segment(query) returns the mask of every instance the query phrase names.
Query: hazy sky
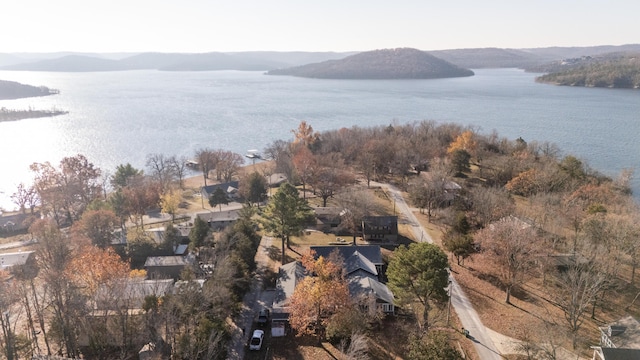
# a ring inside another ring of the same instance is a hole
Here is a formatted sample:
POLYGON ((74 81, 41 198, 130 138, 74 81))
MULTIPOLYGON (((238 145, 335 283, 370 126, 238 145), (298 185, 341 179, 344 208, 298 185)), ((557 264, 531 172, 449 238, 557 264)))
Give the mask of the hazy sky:
POLYGON ((360 51, 384 48, 410 47, 426 50, 483 47, 517 48, 559 46, 617 45, 640 42, 640 1, 636 0, 382 0, 66 0, 6 0, 0 7, 0 52, 41 52, 64 51, 93 52, 138 52, 142 51, 189 52, 267 50, 286 51, 360 51))

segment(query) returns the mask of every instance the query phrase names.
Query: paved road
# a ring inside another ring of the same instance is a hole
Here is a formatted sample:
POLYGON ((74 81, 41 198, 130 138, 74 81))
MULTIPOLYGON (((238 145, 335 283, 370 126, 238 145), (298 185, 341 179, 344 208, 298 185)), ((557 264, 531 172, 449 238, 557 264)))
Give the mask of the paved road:
MULTIPOLYGON (((470 335, 469 337, 473 342, 480 359, 485 360, 499 360, 504 358, 499 353, 494 343, 479 317, 473 306, 453 276, 451 276, 451 303, 465 329, 469 330, 470 335)), ((375 184, 387 190, 394 201, 394 206, 399 217, 399 222, 411 225, 415 238, 425 242, 434 243, 429 234, 422 227, 411 209, 407 204, 404 199, 401 192, 396 188, 388 184, 376 183, 375 184)))

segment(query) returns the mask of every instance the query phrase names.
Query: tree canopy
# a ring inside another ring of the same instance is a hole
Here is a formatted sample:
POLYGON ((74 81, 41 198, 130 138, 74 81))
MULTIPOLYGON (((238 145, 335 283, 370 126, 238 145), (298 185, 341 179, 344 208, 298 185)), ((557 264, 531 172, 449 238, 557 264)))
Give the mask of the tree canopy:
POLYGON ((428 243, 411 243, 409 247, 403 246, 397 248, 394 252, 387 269, 388 285, 401 305, 422 304, 421 309, 414 309, 417 313, 422 312, 422 327, 425 331, 429 326, 429 312, 432 302, 443 303, 448 299, 447 289, 449 276, 448 270, 449 266, 446 254, 436 245, 428 243))
POLYGON ((302 231, 305 225, 313 213, 306 200, 300 197, 297 189, 289 183, 283 183, 279 188, 275 195, 273 195, 265 209, 263 216, 263 223, 266 230, 274 234, 282 239, 282 263, 285 264, 285 246, 289 247, 289 240, 290 236, 298 234, 302 231))

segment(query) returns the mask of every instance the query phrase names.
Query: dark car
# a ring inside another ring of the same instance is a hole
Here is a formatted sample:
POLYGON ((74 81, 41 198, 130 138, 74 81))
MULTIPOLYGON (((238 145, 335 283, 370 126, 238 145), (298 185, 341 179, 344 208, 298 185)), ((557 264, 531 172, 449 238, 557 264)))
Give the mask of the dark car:
POLYGON ((268 309, 263 309, 259 311, 258 315, 258 319, 257 321, 259 325, 263 326, 267 324, 269 320, 269 316, 270 314, 268 309))

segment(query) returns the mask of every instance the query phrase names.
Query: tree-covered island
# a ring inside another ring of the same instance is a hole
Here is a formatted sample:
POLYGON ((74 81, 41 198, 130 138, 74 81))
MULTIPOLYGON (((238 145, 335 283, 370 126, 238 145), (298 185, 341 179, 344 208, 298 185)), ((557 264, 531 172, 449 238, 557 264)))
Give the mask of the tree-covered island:
POLYGON ((473 76, 473 71, 465 69, 420 50, 407 48, 377 50, 359 53, 339 60, 332 60, 284 69, 278 69, 267 72, 268 75, 288 75, 312 78, 337 79, 426 79, 473 76))

